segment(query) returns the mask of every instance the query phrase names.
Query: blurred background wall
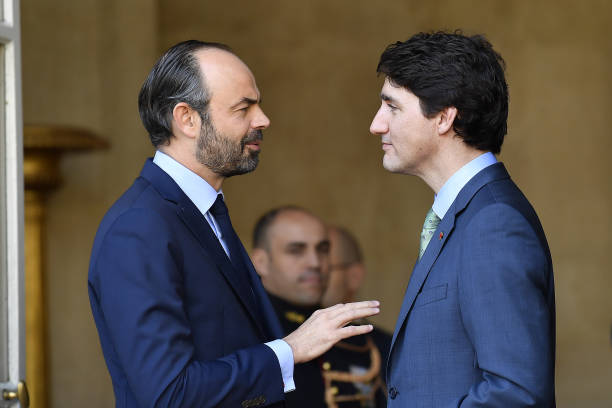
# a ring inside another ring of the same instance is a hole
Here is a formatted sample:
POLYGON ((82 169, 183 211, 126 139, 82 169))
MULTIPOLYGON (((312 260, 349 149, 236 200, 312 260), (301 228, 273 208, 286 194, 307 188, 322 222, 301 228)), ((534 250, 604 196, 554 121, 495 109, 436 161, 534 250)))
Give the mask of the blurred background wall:
POLYGON ((328 221, 348 226, 363 243, 369 275, 361 297, 382 299, 383 309, 376 323, 392 331, 416 254, 421 224, 434 196, 419 179, 387 173, 382 169, 380 141, 367 130, 377 108, 382 81, 374 72, 384 46, 422 30, 462 28, 467 34, 484 33, 506 60, 511 99, 508 135, 500 158, 537 210, 547 233, 555 267, 557 302, 557 398, 559 407, 608 407, 612 405, 612 350, 610 342, 612 315, 612 237, 611 139, 608 127, 612 105, 612 44, 610 30, 612 3, 602 0, 428 1, 313 0, 296 2, 266 0, 227 2, 172 0, 22 0, 23 76, 24 119, 25 123, 73 125, 90 129, 112 143, 108 151, 67 156, 62 162, 65 183, 48 201, 47 294, 50 400, 52 407, 113 407, 114 399, 89 306, 86 284, 89 254, 97 225, 106 210, 136 176, 145 160, 154 153, 139 120, 136 101, 139 88, 157 57, 173 43, 192 38, 229 43, 255 73, 272 126, 265 134, 261 164, 255 173, 228 180, 224 186, 235 227, 247 246, 256 217, 272 206, 289 203, 306 206, 328 221))

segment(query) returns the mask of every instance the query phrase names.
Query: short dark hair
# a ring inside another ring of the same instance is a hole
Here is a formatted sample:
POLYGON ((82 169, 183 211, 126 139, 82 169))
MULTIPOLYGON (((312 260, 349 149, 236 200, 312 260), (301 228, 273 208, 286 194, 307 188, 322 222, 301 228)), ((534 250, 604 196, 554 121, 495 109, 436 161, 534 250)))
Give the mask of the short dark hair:
POLYGON ((338 235, 338 240, 331 245, 338 244, 339 252, 341 259, 341 263, 346 264, 363 263, 363 257, 361 248, 355 236, 346 228, 338 226, 330 226, 329 228, 335 231, 338 235))
POLYGON ((267 234, 269 229, 273 224, 276 219, 282 212, 291 211, 296 211, 311 214, 309 211, 301 207, 293 205, 286 205, 284 206, 274 208, 268 211, 261 216, 256 223, 253 232, 253 248, 255 249, 259 248, 264 249, 268 249, 268 238, 267 234))
POLYGON ((397 42, 388 46, 382 54, 376 71, 385 75, 392 83, 408 90, 419 98, 422 112, 427 117, 431 117, 451 105, 457 109, 457 116, 454 121, 453 128, 466 144, 480 150, 499 153, 507 130, 508 102, 508 90, 504 74, 505 62, 483 35, 467 37, 458 30, 451 33, 442 31, 427 33, 420 32, 404 42, 397 42))
POLYGON ((176 44, 165 52, 156 63, 143 84, 139 94, 138 102, 141 119, 149 135, 154 148, 169 143, 172 136, 172 112, 177 103, 184 102, 200 113, 203 120, 210 98, 195 52, 204 49, 214 48, 233 53, 227 45, 218 43, 190 40, 176 44))

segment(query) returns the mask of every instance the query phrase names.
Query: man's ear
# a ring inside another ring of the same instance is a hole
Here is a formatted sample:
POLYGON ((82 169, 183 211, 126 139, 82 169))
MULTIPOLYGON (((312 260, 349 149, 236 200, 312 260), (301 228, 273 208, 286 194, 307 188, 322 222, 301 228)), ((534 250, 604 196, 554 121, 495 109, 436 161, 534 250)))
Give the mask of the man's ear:
POLYGON ((193 109, 186 102, 179 102, 173 109, 173 129, 175 136, 183 135, 189 138, 196 139, 200 133, 201 125, 201 118, 198 112, 193 109))
POLYGON ((450 107, 445 107, 442 111, 438 113, 437 120, 437 126, 438 134, 443 135, 452 130, 454 121, 457 115, 457 111, 456 107, 452 106, 450 107))
POLYGON ((251 259, 258 275, 263 278, 268 275, 269 267, 269 258, 268 254, 264 249, 260 248, 256 248, 252 250, 251 259))

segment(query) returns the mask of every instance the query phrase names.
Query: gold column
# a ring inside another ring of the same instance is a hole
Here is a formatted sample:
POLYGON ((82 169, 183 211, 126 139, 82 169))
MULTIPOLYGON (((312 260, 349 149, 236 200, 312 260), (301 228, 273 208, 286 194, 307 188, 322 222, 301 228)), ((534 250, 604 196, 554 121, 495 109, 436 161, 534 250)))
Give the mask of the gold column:
POLYGON ((47 408, 48 404, 46 296, 45 253, 46 234, 45 229, 45 201, 49 194, 61 185, 61 178, 59 164, 62 153, 105 148, 109 146, 106 142, 87 130, 60 126, 33 126, 25 125, 24 130, 24 149, 25 219, 25 275, 26 317, 26 382, 29 388, 31 408, 47 408))

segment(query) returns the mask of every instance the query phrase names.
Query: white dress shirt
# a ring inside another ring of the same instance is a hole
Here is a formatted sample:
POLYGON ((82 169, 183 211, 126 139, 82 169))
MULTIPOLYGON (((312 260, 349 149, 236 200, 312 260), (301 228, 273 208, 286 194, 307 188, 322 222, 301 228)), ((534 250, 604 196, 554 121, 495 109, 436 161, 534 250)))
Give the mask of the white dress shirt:
MULTIPOLYGON (((158 150, 154 157, 153 162, 171 177, 204 216, 227 254, 229 255, 228 247, 222 235, 221 230, 213 216, 209 211, 216 200, 218 194, 223 194, 221 190, 218 192, 202 178, 169 156, 158 150)), ((294 391, 295 387, 293 378, 294 362, 292 348, 283 339, 278 339, 264 344, 272 349, 278 359, 281 369, 284 385, 284 392, 294 391)))
POLYGON ((490 152, 486 152, 466 164, 453 174, 445 183, 435 197, 432 209, 439 218, 443 219, 446 213, 456 198, 459 193, 468 182, 478 173, 485 168, 498 162, 494 154, 490 152))

